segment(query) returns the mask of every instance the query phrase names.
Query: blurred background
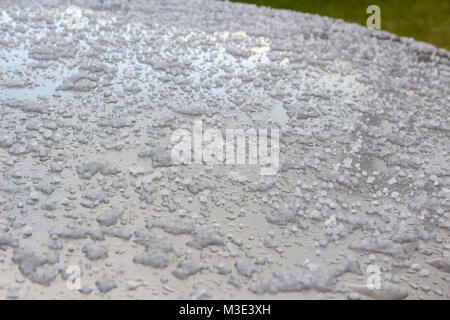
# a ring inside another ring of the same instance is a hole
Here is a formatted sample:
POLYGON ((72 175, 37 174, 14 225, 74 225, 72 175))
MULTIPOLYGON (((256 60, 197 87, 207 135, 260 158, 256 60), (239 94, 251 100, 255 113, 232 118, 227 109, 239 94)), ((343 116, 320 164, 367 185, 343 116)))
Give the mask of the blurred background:
POLYGON ((349 22, 355 22, 360 24, 366 26, 366 21, 369 16, 366 12, 368 6, 374 4, 379 6, 381 10, 381 29, 387 31, 403 36, 411 37, 417 40, 428 42, 436 46, 450 50, 450 0, 387 0, 383 1, 377 0, 231 0, 235 2, 242 2, 282 9, 287 9, 316 14, 342 19, 349 22))

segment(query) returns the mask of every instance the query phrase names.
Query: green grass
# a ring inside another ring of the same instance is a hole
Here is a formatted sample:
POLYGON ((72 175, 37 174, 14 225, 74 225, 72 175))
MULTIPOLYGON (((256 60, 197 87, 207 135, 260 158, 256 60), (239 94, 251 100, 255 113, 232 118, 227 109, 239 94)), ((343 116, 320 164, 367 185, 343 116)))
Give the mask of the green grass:
POLYGON ((369 5, 374 4, 378 5, 381 10, 381 29, 394 33, 401 36, 413 37, 417 40, 429 42, 436 46, 450 50, 450 1, 446 0, 337 0, 233 0, 231 1, 250 3, 276 8, 281 8, 316 14, 323 15, 335 18, 340 18, 346 21, 358 23, 365 26, 369 14, 366 14, 366 9, 369 5))

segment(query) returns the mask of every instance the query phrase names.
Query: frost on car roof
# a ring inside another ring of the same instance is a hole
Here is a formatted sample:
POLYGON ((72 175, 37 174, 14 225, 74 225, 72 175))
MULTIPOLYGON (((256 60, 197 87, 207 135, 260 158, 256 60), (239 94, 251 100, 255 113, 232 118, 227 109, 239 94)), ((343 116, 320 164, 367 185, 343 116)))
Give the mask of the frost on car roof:
POLYGON ((0 25, 0 230, 1 298, 9 298, 181 298, 290 298, 377 298, 388 299, 449 298, 449 128, 449 52, 422 42, 320 16, 219 1, 73 1, 70 6, 50 1, 1 1, 0 25), (199 119, 206 128, 280 128, 280 170, 273 176, 262 177, 256 165, 203 164, 175 165, 171 162, 172 134, 177 129, 190 130, 199 119), (67 287, 71 265, 80 269, 81 288, 67 287), (365 285, 376 269, 383 287, 376 292, 365 285))

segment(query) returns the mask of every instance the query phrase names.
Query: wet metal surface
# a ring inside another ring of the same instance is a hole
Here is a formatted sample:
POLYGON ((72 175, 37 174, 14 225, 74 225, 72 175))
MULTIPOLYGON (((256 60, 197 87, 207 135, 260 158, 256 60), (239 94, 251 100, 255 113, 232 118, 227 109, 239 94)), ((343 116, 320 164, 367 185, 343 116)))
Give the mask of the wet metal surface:
POLYGON ((144 299, 206 298, 295 299, 449 299, 450 160, 449 156, 450 52, 387 33, 319 16, 218 1, 72 1, 69 7, 65 1, 0 1, 0 298, 88 299, 93 298, 144 299), (280 129, 280 170, 274 176, 261 176, 256 165, 175 165, 170 160, 172 133, 178 129, 191 130, 200 119, 205 128, 280 129), (383 286, 377 292, 366 286, 374 274, 383 286), (72 270, 80 270, 80 288, 74 287, 72 270))

